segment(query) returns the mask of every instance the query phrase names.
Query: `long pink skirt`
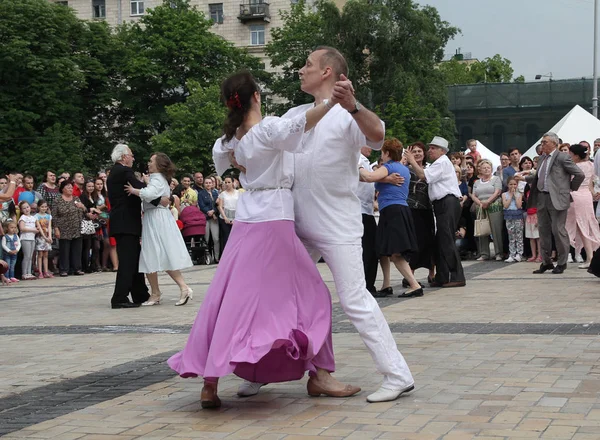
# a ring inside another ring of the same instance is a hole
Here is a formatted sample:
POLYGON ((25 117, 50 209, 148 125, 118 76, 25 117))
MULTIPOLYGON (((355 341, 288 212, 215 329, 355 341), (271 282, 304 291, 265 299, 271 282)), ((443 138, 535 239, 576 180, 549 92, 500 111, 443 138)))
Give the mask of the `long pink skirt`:
POLYGON ((583 246, 582 238, 586 238, 592 243, 592 247, 594 251, 600 246, 600 229, 593 208, 593 200, 591 192, 586 188, 580 188, 580 190, 571 193, 573 200, 570 206, 567 214, 566 227, 570 240, 571 245, 576 249, 576 254, 579 255, 583 246))
POLYGON ((258 223, 235 222, 218 268, 197 316, 184 350, 168 359, 168 365, 182 377, 202 376, 206 379, 222 377, 232 373, 250 381, 264 383, 283 382, 302 378, 307 370, 313 372, 319 367, 331 372, 335 369, 331 332, 332 310, 330 294, 317 269, 294 230, 294 222, 282 220, 258 223))

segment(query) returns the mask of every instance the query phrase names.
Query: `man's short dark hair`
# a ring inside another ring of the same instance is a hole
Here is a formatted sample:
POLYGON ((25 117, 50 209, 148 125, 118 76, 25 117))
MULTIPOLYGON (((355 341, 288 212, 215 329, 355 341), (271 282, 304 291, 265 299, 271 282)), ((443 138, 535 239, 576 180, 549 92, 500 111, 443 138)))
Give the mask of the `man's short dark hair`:
POLYGON ((509 153, 505 152, 501 152, 500 155, 500 157, 505 156, 509 158, 509 153))
POLYGON ((520 153, 520 151, 517 147, 513 147, 509 149, 508 152, 509 157, 511 153, 516 150, 517 151, 520 153))
POLYGON ((323 68, 328 66, 331 67, 335 74, 339 77, 339 75, 343 74, 348 78, 349 72, 348 65, 344 57, 339 50, 329 46, 318 46, 315 51, 321 50, 326 52, 320 57, 320 67, 323 68))
POLYGON ((24 176, 23 175, 23 180, 27 179, 31 179, 34 183, 35 181, 35 180, 33 176, 29 174, 28 174, 24 176))

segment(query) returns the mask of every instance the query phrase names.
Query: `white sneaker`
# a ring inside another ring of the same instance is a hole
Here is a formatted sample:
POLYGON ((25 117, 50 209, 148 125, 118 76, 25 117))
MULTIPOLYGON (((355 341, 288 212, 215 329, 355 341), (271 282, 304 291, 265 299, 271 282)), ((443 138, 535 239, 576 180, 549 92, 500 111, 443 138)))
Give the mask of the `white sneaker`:
POLYGON ((245 380, 239 387, 237 393, 238 397, 248 397, 256 395, 259 391, 262 386, 267 385, 264 383, 256 383, 245 380))
POLYGON ((582 254, 578 254, 575 259, 577 263, 584 263, 584 261, 581 255, 582 254))
POLYGON ((516 262, 521 262, 522 260, 522 259, 521 255, 517 254, 514 259, 515 259, 516 262))
POLYGON ((397 399, 403 394, 414 390, 414 384, 399 390, 394 390, 382 387, 374 393, 367 397, 367 401, 371 403, 392 401, 397 399))
POLYGON ((574 262, 572 256, 570 252, 568 255, 568 258, 567 263, 572 263, 574 262))
POLYGON ((502 261, 503 259, 501 255, 498 255, 495 257, 496 261, 502 261))
POLYGON ((510 257, 505 260, 503 260, 507 263, 513 263, 517 261, 511 256, 512 257, 510 257))

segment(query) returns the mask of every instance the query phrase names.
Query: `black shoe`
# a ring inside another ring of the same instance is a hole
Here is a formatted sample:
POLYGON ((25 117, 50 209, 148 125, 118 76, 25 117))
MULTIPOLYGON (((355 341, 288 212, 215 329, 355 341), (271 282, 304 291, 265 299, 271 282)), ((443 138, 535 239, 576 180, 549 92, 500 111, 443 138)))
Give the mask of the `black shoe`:
POLYGON ((552 271, 553 274, 562 274, 567 267, 567 264, 563 264, 565 265, 559 265, 555 266, 553 270, 552 271))
POLYGON ((533 271, 534 274, 542 274, 548 270, 552 270, 554 269, 554 265, 550 263, 551 264, 546 264, 542 263, 539 269, 533 271))
POLYGON ((421 288, 412 291, 408 291, 398 295, 399 298, 418 297, 419 297, 424 295, 422 286, 421 288))
POLYGON ((384 298, 388 296, 393 295, 393 289, 390 285, 390 287, 380 290, 375 293, 373 293, 373 296, 376 298, 384 298))
POLYGON ((111 307, 112 309, 131 308, 136 308, 141 306, 141 304, 140 303, 136 303, 126 302, 124 303, 120 303, 112 304, 111 307))

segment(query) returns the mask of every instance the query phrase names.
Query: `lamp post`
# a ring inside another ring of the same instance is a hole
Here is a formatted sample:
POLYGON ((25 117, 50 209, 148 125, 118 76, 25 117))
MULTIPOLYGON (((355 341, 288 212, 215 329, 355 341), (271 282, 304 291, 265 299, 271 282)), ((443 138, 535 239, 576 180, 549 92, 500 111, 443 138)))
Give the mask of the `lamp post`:
POLYGON ((597 54, 598 32, 598 25, 597 21, 598 17, 598 0, 594 0, 594 29, 593 60, 593 88, 592 109, 592 113, 594 117, 598 118, 598 84, 597 61, 597 54))

